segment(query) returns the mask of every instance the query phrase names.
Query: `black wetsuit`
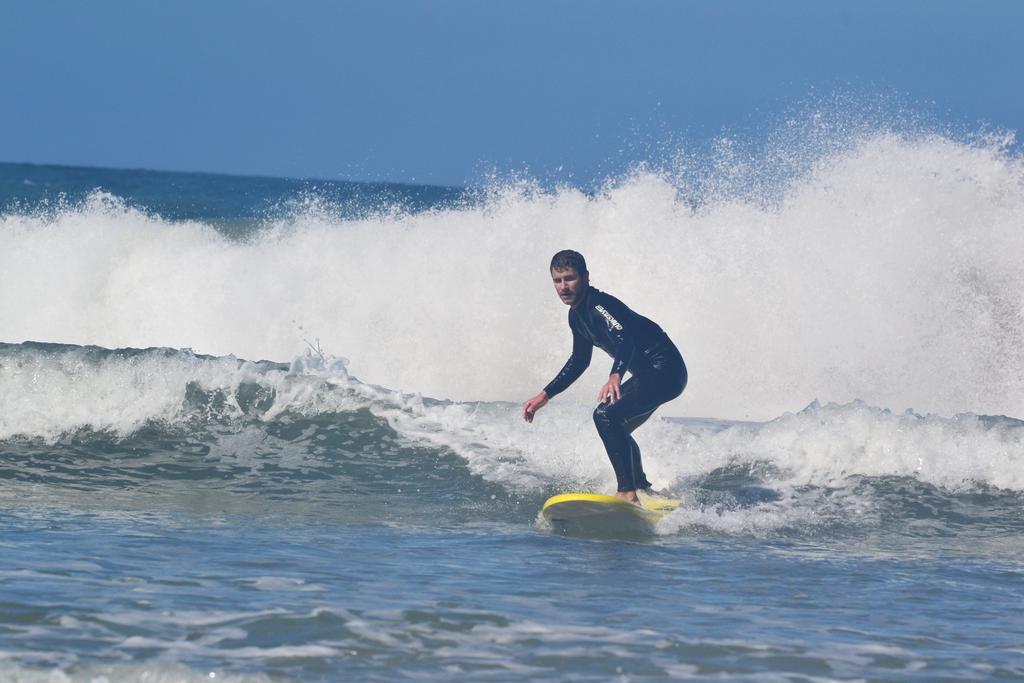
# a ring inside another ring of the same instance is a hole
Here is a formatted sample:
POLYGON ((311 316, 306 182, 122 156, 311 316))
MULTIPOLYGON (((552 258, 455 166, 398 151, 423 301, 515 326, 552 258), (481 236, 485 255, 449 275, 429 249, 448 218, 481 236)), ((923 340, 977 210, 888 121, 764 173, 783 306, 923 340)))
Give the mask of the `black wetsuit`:
POLYGON ((632 377, 621 384, 621 398, 614 403, 602 403, 594 410, 594 420, 616 474, 619 492, 651 487, 642 469, 640 450, 630 434, 648 419, 658 406, 679 396, 687 384, 687 371, 680 353, 667 335, 657 324, 633 311, 616 298, 590 286, 581 303, 569 311, 568 318, 573 337, 572 354, 560 372, 544 389, 549 399, 562 392, 581 376, 590 363, 594 346, 601 348, 613 358, 610 374, 618 373, 622 379, 628 369, 632 377))

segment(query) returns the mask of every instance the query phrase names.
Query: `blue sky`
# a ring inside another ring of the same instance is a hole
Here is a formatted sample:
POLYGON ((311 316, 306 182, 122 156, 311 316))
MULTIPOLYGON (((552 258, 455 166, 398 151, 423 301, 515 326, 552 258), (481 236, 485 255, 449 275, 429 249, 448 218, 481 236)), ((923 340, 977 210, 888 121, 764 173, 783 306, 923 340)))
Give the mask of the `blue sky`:
POLYGON ((98 1, 23 0, 0 4, 0 161, 48 163, 445 184, 474 182, 493 170, 589 182, 674 146, 699 147, 724 132, 739 137, 761 135, 789 111, 841 91, 870 102, 879 95, 952 127, 1019 130, 1024 119, 1024 40, 1024 3, 1010 0, 805 2, 593 2, 549 0, 416 2, 98 1))

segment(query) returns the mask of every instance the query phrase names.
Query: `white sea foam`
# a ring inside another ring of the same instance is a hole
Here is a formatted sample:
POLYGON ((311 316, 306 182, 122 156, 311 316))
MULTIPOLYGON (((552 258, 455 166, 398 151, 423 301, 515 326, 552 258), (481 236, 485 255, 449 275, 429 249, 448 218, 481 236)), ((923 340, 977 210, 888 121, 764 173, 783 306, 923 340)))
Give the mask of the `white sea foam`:
MULTIPOLYGON (((149 421, 175 422, 185 417, 185 398, 190 382, 210 389, 223 388, 234 389, 241 383, 255 378, 254 366, 231 358, 203 359, 189 353, 157 352, 136 355, 129 359, 107 354, 98 358, 88 349, 78 348, 59 353, 49 353, 24 347, 0 360, 0 439, 22 434, 52 440, 67 432, 87 427, 128 435, 149 421)), ((263 374, 258 378, 266 382, 269 375, 263 374)), ((227 409, 233 409, 229 394, 227 409)))
MULTIPOLYGON (((700 423, 652 418, 636 436, 644 453, 645 471, 657 486, 683 491, 696 478, 728 467, 753 468, 759 472, 769 465, 768 484, 790 490, 800 486, 839 486, 854 476, 903 476, 955 491, 981 483, 1012 490, 1024 490, 1024 425, 1008 420, 987 421, 968 413, 950 418, 932 415, 898 414, 859 403, 823 406, 815 404, 796 414, 789 414, 767 423, 724 424, 721 430, 708 430, 700 423)), ((615 481, 585 406, 567 406, 538 415, 535 425, 522 424, 514 406, 458 404, 407 411, 381 410, 400 433, 449 447, 464 457, 474 473, 525 490, 555 486, 610 489, 615 481)))
MULTIPOLYGON (((463 458, 473 474, 525 493, 554 487, 610 489, 615 482, 590 417, 591 405, 565 401, 554 402, 540 412, 532 425, 522 421, 517 404, 437 402, 416 395, 368 385, 348 376, 344 361, 307 353, 296 358, 290 367, 242 362, 232 358, 202 358, 186 352, 151 351, 129 357, 104 353, 89 357, 87 349, 41 350, 19 347, 5 357, 6 371, 0 374, 0 438, 22 435, 54 439, 67 432, 87 427, 126 436, 153 419, 170 425, 207 416, 210 406, 188 400, 190 390, 218 397, 216 418, 243 416, 240 396, 245 383, 267 390, 267 402, 260 410, 249 408, 248 419, 271 421, 284 414, 311 416, 367 409, 387 422, 404 438, 453 451, 463 458), (22 363, 13 371, 12 357, 22 363)), ((637 435, 648 476, 659 486, 685 490, 695 478, 726 468, 757 468, 774 485, 788 489, 806 485, 829 487, 855 476, 902 476, 954 490, 980 483, 1011 490, 1024 490, 1024 423, 1006 418, 983 418, 969 413, 948 417, 891 411, 856 403, 817 405, 763 423, 668 419, 655 415, 637 435)), ((209 456, 236 459, 239 448, 213 446, 209 456)), ((291 456, 286 442, 274 448, 286 467, 291 456)), ((246 431, 226 438, 245 438, 246 431)))
MULTIPOLYGON (((263 674, 234 674, 221 671, 198 671, 173 662, 156 662, 145 664, 82 664, 69 667, 48 669, 9 664, 0 664, 0 679, 8 683, 199 683, 267 683, 281 679, 263 674)), ((0 660, 4 653, 0 652, 0 660)))
MULTIPOLYGON (((815 398, 953 415, 962 411, 1024 416, 1024 163, 998 143, 967 144, 938 136, 908 138, 880 133, 837 147, 770 200, 725 187, 695 209, 685 189, 661 174, 638 172, 592 197, 571 189, 545 193, 517 187, 496 190, 482 206, 347 221, 314 204, 247 241, 230 241, 209 225, 170 222, 127 209, 108 194, 96 193, 86 205, 54 215, 0 216, 0 338, 123 347, 191 347, 202 353, 283 360, 294 356, 306 338, 318 338, 327 351, 349 355, 355 375, 377 384, 454 400, 522 401, 550 379, 569 352, 564 308, 553 295, 545 270, 551 252, 576 247, 589 258, 593 281, 661 324, 679 344, 691 369, 690 387, 665 413, 765 420, 806 405, 815 398)), ((589 401, 609 364, 599 354, 589 374, 563 400, 589 401)))

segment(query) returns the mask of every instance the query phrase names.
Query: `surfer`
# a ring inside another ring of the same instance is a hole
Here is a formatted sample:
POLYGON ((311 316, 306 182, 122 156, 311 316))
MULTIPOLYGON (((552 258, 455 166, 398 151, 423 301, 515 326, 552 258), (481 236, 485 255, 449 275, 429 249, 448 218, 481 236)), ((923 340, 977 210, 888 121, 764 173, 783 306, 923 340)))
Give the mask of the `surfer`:
POLYGON ((561 371, 542 391, 523 403, 523 417, 528 422, 556 395, 569 387, 589 366, 595 345, 613 357, 609 378, 598 393, 599 404, 593 414, 598 433, 603 442, 617 478, 617 497, 638 503, 637 491, 652 488, 642 469, 640 448, 630 434, 648 419, 656 408, 680 395, 687 384, 687 371, 681 355, 669 337, 657 324, 633 311, 618 299, 591 286, 584 257, 576 251, 562 250, 552 257, 550 272, 557 294, 570 307, 568 319, 573 341, 572 353, 561 371), (625 383, 621 380, 628 369, 631 376, 625 383))

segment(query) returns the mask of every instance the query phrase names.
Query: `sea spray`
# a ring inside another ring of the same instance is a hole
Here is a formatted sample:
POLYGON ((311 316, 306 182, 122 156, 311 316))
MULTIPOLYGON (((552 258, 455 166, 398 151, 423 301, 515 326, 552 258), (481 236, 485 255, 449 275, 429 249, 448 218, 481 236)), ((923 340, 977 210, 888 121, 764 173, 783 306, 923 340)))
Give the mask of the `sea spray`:
MULTIPOLYGON (((200 222, 174 222, 141 212, 103 193, 61 213, 11 213, 0 218, 1 318, 4 341, 39 340, 118 347, 172 346, 220 356, 287 360, 315 336, 327 351, 352 358, 352 371, 365 381, 440 399, 520 401, 548 381, 568 355, 569 333, 545 269, 552 252, 569 246, 586 253, 595 283, 662 325, 680 346, 692 373, 689 388, 665 413, 765 420, 817 400, 845 403, 857 399, 882 407, 940 413, 1024 414, 1024 232, 1024 163, 999 144, 879 133, 819 159, 772 201, 718 195, 697 205, 663 173, 639 172, 592 196, 576 190, 493 189, 482 204, 347 220, 316 204, 288 217, 255 224, 250 239, 231 238, 200 222)), ((587 376, 562 400, 589 401, 608 367, 599 354, 587 376)))

